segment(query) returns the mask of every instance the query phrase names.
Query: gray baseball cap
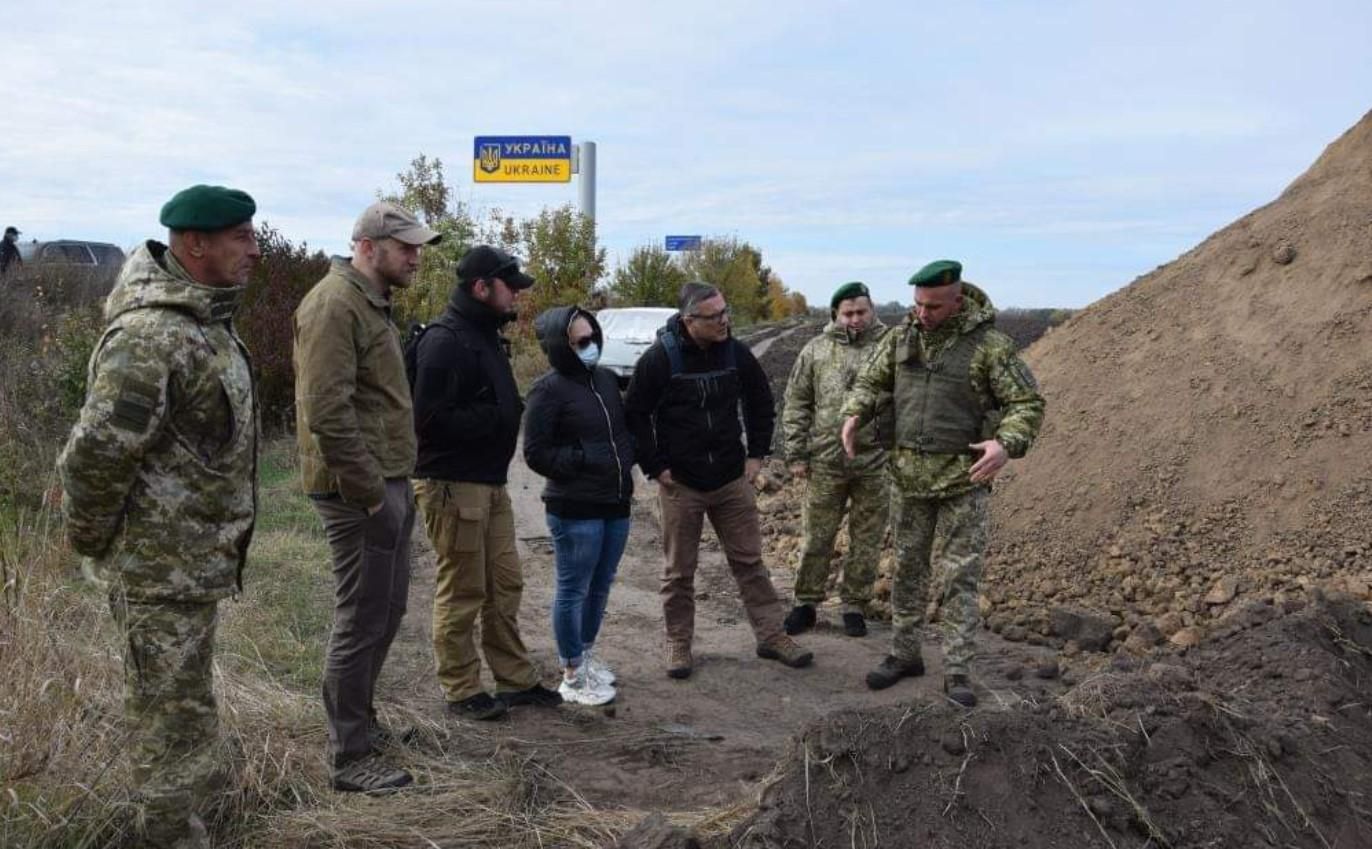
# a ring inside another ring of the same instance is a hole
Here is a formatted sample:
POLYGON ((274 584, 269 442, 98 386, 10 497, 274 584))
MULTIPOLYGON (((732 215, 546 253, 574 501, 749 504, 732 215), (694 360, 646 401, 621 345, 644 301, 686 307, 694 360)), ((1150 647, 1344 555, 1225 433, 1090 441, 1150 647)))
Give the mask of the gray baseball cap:
POLYGON ((410 211, 396 204, 384 200, 370 205, 359 217, 353 229, 352 240, 392 238, 410 245, 429 245, 438 243, 442 238, 441 234, 422 225, 410 211))

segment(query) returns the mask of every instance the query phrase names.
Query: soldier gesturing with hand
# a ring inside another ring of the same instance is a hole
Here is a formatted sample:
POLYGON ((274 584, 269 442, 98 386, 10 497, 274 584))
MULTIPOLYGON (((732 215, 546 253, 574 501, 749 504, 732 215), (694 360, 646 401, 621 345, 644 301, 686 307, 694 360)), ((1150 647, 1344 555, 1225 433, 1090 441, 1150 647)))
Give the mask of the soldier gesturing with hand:
POLYGON ((892 588, 893 650, 867 677, 868 686, 878 690, 924 672, 920 638, 932 567, 943 575, 942 616, 945 632, 945 691, 956 703, 969 707, 976 703, 969 676, 978 617, 977 597, 988 528, 990 483, 1010 458, 1025 455, 1043 423, 1044 401, 1030 370, 1018 356, 1012 339, 994 329, 995 311, 984 292, 961 279, 961 263, 941 260, 925 266, 910 279, 916 301, 906 322, 885 337, 859 374, 843 406, 842 442, 851 457, 859 424, 872 418, 882 393, 891 393, 895 412, 895 439, 890 468, 896 492, 897 565, 892 588))

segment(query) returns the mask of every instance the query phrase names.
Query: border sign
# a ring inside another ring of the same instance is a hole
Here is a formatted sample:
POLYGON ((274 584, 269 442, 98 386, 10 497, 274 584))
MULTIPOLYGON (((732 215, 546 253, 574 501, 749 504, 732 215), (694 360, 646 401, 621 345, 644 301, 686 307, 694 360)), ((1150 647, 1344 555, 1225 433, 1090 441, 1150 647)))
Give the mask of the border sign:
POLYGON ((701 249, 702 236, 697 235, 669 235, 665 237, 665 251, 695 251, 701 249))
POLYGON ((572 173, 572 144, 570 136, 475 136, 474 143, 473 180, 477 183, 533 182, 570 182, 572 173))

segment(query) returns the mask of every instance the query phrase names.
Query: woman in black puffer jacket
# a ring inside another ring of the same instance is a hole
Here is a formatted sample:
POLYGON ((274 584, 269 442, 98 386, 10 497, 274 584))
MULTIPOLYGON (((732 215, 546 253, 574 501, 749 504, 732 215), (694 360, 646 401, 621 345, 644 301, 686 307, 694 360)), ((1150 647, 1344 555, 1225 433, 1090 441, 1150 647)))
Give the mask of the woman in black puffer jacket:
POLYGON ((551 619, 565 676, 559 690, 566 701, 582 704, 605 704, 615 697, 613 672, 595 656, 593 647, 602 621, 610 589, 628 538, 634 447, 626 424, 616 378, 610 371, 596 367, 604 337, 592 313, 575 307, 556 307, 539 315, 534 328, 552 367, 530 389, 524 423, 524 456, 529 467, 548 479, 542 496, 555 549, 556 589, 551 619))

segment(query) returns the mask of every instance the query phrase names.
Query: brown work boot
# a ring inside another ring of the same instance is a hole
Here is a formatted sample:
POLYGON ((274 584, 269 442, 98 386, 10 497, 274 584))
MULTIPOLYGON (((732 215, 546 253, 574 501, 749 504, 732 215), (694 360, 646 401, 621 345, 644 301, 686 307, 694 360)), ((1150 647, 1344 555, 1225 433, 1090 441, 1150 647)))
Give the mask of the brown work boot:
POLYGON ((667 675, 672 678, 683 679, 690 677, 693 669, 693 659, 690 644, 682 642, 672 642, 668 644, 667 675))
POLYGON ((925 670, 922 658, 917 658, 910 660, 901 659, 891 655, 887 655, 876 669, 868 673, 866 677, 867 686, 871 689, 878 690, 887 688, 893 685, 903 678, 923 676, 925 670))
POLYGON ((783 632, 757 644, 756 651, 757 656, 765 659, 776 660, 789 667, 798 668, 808 666, 813 658, 813 652, 804 649, 794 640, 783 632))
POLYGON ((944 691, 949 699, 964 708, 973 708, 977 703, 977 698, 972 688, 968 676, 959 674, 945 676, 944 683, 944 691))

